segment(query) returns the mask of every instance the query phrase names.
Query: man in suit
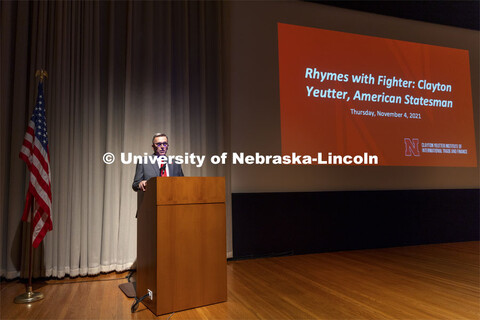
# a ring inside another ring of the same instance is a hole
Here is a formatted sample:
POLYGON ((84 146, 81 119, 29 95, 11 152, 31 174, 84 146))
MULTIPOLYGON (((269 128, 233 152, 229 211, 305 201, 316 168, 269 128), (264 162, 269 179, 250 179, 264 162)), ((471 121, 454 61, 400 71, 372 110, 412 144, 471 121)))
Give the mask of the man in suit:
MULTIPOLYGON (((157 162, 153 163, 149 163, 137 164, 136 169, 134 180, 132 185, 133 191, 137 191, 141 190, 145 192, 147 184, 147 180, 153 177, 162 176, 162 177, 177 176, 184 176, 182 169, 180 164, 176 164, 174 163, 170 164, 166 163, 162 164, 157 162)), ((168 149, 168 137, 162 133, 158 133, 153 136, 152 141, 152 146, 154 153, 157 157, 162 156, 166 156, 168 149)))

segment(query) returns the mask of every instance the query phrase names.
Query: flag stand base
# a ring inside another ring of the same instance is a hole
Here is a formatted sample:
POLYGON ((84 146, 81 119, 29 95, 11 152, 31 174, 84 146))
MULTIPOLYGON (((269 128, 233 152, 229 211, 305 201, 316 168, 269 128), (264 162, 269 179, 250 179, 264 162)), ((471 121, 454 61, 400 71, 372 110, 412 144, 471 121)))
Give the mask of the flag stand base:
POLYGON ((18 304, 22 304, 31 303, 37 301, 42 300, 44 297, 43 293, 37 292, 33 292, 31 286, 29 286, 26 293, 22 294, 18 296, 14 299, 14 302, 18 304))

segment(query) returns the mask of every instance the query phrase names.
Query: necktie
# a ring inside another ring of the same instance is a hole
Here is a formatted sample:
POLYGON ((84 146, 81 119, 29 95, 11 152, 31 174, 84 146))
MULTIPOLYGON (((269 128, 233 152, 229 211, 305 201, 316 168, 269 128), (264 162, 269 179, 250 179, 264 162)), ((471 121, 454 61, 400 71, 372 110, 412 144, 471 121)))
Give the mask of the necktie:
POLYGON ((161 168, 160 169, 161 173, 161 177, 165 177, 167 176, 166 169, 166 164, 162 164, 161 168))

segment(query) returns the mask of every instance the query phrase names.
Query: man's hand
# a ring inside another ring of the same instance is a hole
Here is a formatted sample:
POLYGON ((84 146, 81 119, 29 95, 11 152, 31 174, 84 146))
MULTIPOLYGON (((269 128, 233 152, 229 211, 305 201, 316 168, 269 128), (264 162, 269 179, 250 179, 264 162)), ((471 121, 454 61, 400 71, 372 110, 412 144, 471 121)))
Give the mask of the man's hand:
POLYGON ((147 180, 144 180, 140 182, 139 185, 139 189, 143 191, 146 191, 147 180))

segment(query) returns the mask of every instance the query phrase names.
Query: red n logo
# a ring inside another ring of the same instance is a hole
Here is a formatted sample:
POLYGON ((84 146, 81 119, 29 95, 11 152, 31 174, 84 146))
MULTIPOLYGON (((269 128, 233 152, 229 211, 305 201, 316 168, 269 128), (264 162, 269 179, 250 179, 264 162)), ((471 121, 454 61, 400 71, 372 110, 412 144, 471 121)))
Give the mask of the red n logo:
POLYGON ((405 156, 411 156, 412 154, 415 156, 420 156, 419 145, 419 139, 417 138, 409 139, 411 138, 404 138, 405 148, 405 156))

